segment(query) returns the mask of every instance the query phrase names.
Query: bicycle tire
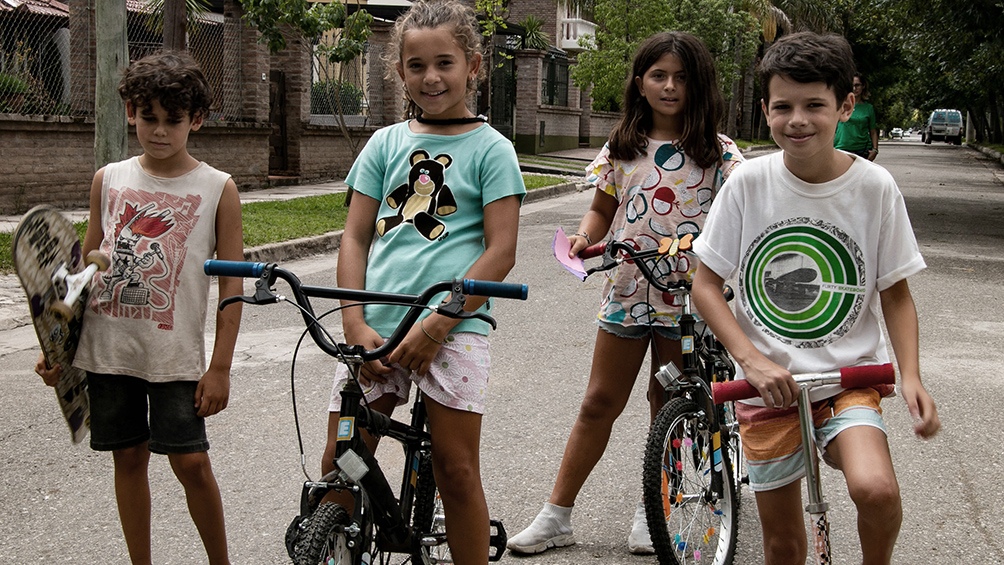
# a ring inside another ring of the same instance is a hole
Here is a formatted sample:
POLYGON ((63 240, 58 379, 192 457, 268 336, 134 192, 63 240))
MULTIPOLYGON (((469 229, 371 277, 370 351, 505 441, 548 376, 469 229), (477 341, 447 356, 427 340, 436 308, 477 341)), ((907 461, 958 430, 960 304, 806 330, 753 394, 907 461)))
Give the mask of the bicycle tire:
POLYGON ((733 562, 738 534, 738 516, 737 497, 728 449, 722 450, 724 488, 723 497, 717 501, 711 492, 712 457, 710 435, 706 416, 693 400, 681 397, 672 400, 660 410, 650 430, 643 463, 643 497, 651 539, 660 565, 678 565, 701 564, 729 565, 733 562))
POLYGON ((728 438, 722 441, 728 452, 728 459, 732 472, 732 484, 736 494, 735 504, 737 511, 741 505, 742 495, 742 485, 748 483, 745 455, 742 450, 742 441, 739 431, 739 426, 734 402, 727 402, 722 405, 720 415, 721 427, 729 429, 728 438))
POLYGON ((419 462, 419 472, 416 484, 414 509, 412 525, 417 544, 412 555, 412 563, 417 565, 441 563, 453 563, 446 537, 445 518, 442 502, 434 479, 431 454, 423 453, 419 462))
POLYGON ((331 502, 325 502, 309 517, 306 529, 295 544, 293 562, 297 565, 357 565, 361 564, 360 544, 354 543, 351 548, 345 529, 352 522, 348 512, 341 505, 331 502))

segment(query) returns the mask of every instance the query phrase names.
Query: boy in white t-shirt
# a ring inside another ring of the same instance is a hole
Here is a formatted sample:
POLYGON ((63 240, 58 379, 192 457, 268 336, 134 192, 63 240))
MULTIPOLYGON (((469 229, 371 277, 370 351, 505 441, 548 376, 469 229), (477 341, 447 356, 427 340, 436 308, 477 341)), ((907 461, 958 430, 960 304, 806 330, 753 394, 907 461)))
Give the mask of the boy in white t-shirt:
MULTIPOLYGON (((765 53, 759 72, 764 94, 762 107, 774 138, 783 151, 747 162, 735 171, 718 196, 694 249, 702 261, 693 282, 693 299, 702 316, 734 357, 743 376, 761 395, 736 407, 752 488, 756 495, 767 564, 804 563, 807 547, 801 504, 802 459, 797 407, 798 387, 790 375, 889 361, 879 317, 884 318, 901 373, 901 393, 913 417, 916 435, 929 439, 941 427, 934 402, 920 381, 917 312, 905 278, 925 268, 897 184, 885 169, 832 147, 837 123, 848 119, 853 109, 852 78, 855 70, 850 45, 840 36, 799 33, 782 38, 765 53), (739 298, 734 314, 721 295, 723 281, 738 271, 739 298)), ((858 527, 864 563, 889 563, 902 520, 901 501, 879 406, 880 397, 891 390, 835 388, 817 387, 812 393, 818 444, 828 459, 843 472, 858 513, 858 527)))

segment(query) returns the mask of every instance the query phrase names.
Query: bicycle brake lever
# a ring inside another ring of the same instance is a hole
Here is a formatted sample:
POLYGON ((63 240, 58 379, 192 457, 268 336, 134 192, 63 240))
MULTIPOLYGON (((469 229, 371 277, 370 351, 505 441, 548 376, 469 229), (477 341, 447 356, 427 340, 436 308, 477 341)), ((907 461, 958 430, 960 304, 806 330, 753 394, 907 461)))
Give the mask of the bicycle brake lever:
POLYGON ((255 284, 256 289, 254 295, 250 296, 233 296, 223 299, 218 306, 221 311, 226 307, 236 302, 241 302, 249 304, 258 305, 273 304, 278 302, 279 298, 269 287, 265 278, 259 278, 255 284))
POLYGON ((495 319, 488 315, 480 312, 469 312, 463 309, 466 303, 466 296, 460 293, 461 288, 457 287, 448 301, 434 308, 433 311, 454 319, 479 319, 488 323, 493 329, 497 329, 497 323, 495 319))

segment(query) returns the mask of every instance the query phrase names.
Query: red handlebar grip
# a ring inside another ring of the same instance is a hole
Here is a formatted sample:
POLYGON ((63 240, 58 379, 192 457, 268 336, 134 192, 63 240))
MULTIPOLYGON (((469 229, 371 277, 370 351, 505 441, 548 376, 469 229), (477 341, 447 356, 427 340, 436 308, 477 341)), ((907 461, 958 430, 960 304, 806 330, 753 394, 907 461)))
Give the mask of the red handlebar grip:
POLYGON ((843 388, 864 388, 884 384, 895 384, 895 371, 891 363, 887 363, 880 365, 869 365, 845 368, 840 371, 841 377, 840 383, 843 388))
POLYGON ((759 396, 758 391, 750 384, 745 380, 736 380, 717 383, 712 383, 712 394, 714 402, 718 404, 730 401, 735 401, 759 396))
POLYGON ((578 256, 583 259, 587 259, 603 255, 606 249, 607 243, 605 242, 601 242, 586 248, 579 252, 578 256))

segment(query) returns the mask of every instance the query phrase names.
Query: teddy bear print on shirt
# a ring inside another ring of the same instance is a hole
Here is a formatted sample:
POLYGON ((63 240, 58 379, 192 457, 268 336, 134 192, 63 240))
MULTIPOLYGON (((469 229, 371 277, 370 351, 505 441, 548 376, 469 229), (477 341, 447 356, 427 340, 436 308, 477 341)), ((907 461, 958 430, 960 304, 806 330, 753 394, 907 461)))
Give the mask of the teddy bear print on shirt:
POLYGON ((453 194, 445 182, 445 170, 454 162, 449 155, 441 154, 432 159, 425 150, 417 149, 410 156, 411 167, 408 182, 397 187, 385 199, 389 207, 397 211, 396 215, 383 217, 377 221, 376 228, 378 235, 382 237, 391 230, 404 223, 412 223, 422 236, 431 241, 439 237, 447 227, 435 216, 444 217, 457 212, 457 204, 453 194))

